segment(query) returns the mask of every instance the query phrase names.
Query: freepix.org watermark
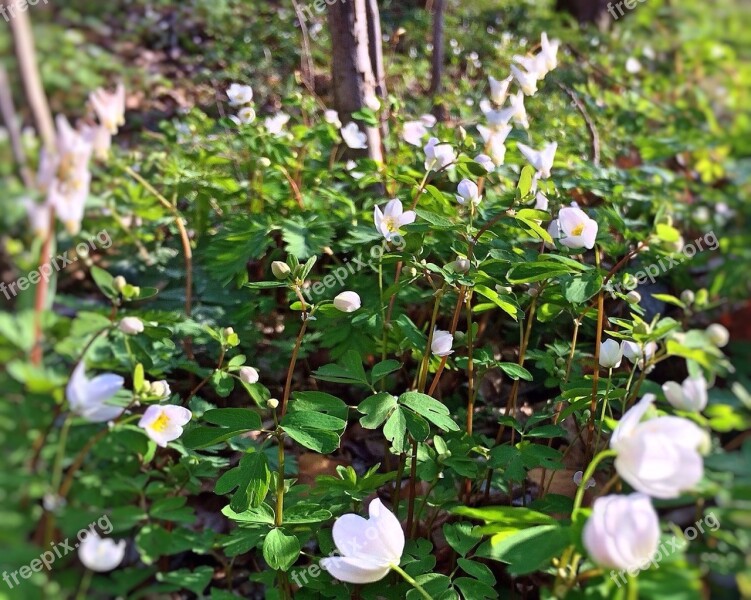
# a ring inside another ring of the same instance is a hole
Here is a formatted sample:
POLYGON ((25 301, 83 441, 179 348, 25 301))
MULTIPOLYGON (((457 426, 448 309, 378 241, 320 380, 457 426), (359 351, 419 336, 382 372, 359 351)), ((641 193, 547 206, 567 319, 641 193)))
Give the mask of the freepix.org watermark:
POLYGON ((719 241, 714 232, 710 231, 702 237, 697 238, 693 242, 685 244, 678 256, 671 255, 651 264, 634 274, 627 277, 623 283, 608 283, 606 290, 612 293, 618 292, 623 293, 631 291, 642 285, 646 285, 647 281, 654 284, 658 277, 693 257, 698 253, 706 250, 713 251, 719 248, 719 241))
POLYGON ((0 4, 0 13, 6 22, 10 22, 11 19, 16 17, 17 12, 24 12, 28 10, 29 6, 36 6, 40 1, 47 5, 48 0, 17 0, 9 2, 8 5, 0 4))
POLYGON ((20 292, 27 290, 30 286, 38 284, 42 279, 48 281, 54 271, 59 271, 76 262, 79 258, 88 256, 90 252, 98 248, 107 249, 112 245, 112 240, 107 230, 103 230, 85 242, 78 243, 74 251, 56 256, 49 263, 41 265, 38 270, 34 270, 12 282, 8 283, 0 282, 0 291, 8 301, 20 292))
POLYGON ((97 535, 97 527, 103 535, 109 535, 114 529, 108 515, 104 515, 77 533, 75 539, 67 538, 60 543, 50 543, 51 549, 44 551, 40 556, 29 563, 9 573, 5 570, 1 576, 10 589, 21 584, 25 580, 30 579, 33 573, 39 573, 44 569, 50 571, 55 561, 73 553, 89 535, 97 535))
POLYGON ((620 0, 616 2, 608 2, 607 9, 615 21, 617 20, 625 15, 624 6, 628 11, 632 11, 640 4, 644 3, 647 0, 620 0))
POLYGON ((627 575, 634 577, 640 570, 644 570, 650 567, 659 568, 661 561, 684 549, 689 543, 697 538, 700 533, 705 534, 705 525, 707 530, 713 532, 719 529, 721 525, 719 520, 712 511, 705 516, 705 517, 683 531, 683 537, 673 536, 666 542, 663 542, 658 548, 655 554, 641 565, 625 570, 618 571, 610 570, 610 579, 615 582, 618 588, 627 583, 627 575))

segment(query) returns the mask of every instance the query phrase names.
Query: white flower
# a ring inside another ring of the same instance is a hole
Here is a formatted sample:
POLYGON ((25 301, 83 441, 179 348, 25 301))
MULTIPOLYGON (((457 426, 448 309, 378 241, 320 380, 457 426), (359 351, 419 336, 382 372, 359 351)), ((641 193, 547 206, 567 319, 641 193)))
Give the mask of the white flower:
POLYGON ((367 149, 367 135, 359 130, 358 126, 353 120, 340 130, 341 135, 346 145, 352 149, 367 149))
POLYGON ((391 241, 394 235, 399 233, 400 227, 415 222, 416 214, 414 211, 403 211, 401 200, 395 199, 391 199, 387 204, 383 211, 377 206, 374 209, 374 220, 376 228, 384 237, 387 241, 391 241))
POLYGON ((549 72, 555 69, 558 63, 557 59, 557 55, 560 43, 560 40, 549 40, 547 35, 544 31, 541 36, 541 50, 540 55, 543 59, 544 65, 547 71, 549 72))
POLYGON ((362 179, 365 175, 364 173, 357 171, 357 163, 353 160, 348 160, 345 166, 347 170, 353 179, 357 180, 362 179))
POLYGON ((730 335, 728 329, 720 324, 716 323, 711 325, 706 329, 706 333, 712 343, 713 343, 720 348, 724 347, 729 343, 730 335))
POLYGON ((428 129, 422 121, 410 121, 404 123, 402 134, 404 141, 414 146, 422 146, 422 140, 428 133, 428 129))
POLYGON ((695 378, 687 377, 682 384, 672 381, 666 382, 662 387, 664 393, 669 403, 676 409, 693 412, 700 412, 706 407, 708 402, 707 383, 702 374, 695 378))
POLYGON ((26 211, 29 224, 34 234, 40 237, 45 237, 50 227, 50 207, 45 203, 39 203, 27 198, 23 198, 22 203, 26 211))
POLYGON ((118 132, 118 128, 125 123, 125 90, 124 86, 121 82, 117 87, 115 93, 110 93, 102 88, 99 88, 90 94, 89 100, 94 110, 101 125, 107 129, 112 136, 118 132))
POLYGON ((191 420, 192 416, 191 411, 183 407, 174 405, 151 405, 146 410, 144 414, 139 421, 138 426, 144 429, 149 438, 161 447, 166 447, 168 443, 180 437, 183 432, 183 426, 191 420))
POLYGON ((152 395, 161 399, 168 399, 171 395, 171 388, 166 380, 159 380, 150 383, 150 391, 152 395))
POLYGON ((610 445, 617 453, 615 464, 618 474, 636 490, 654 497, 663 499, 676 498, 683 492, 693 489, 703 476, 703 461, 698 449, 706 444, 706 435, 697 425, 687 419, 673 416, 662 416, 641 422, 642 418, 652 405, 655 398, 653 394, 646 394, 641 401, 623 415, 610 440, 610 445))
POLYGON ((84 566, 91 571, 100 572, 106 572, 115 569, 122 561, 124 557, 126 548, 126 541, 122 540, 118 542, 108 538, 100 538, 96 532, 89 530, 85 538, 80 543, 78 550, 79 559, 84 566))
MULTIPOLYGON (((580 470, 575 472, 572 478, 577 487, 581 485, 583 478, 583 471, 580 470)), ((596 486, 596 482, 593 478, 589 478, 585 486, 585 490, 596 486)))
POLYGON ((269 133, 277 136, 281 134, 285 125, 289 122, 290 116, 285 113, 281 112, 271 117, 267 117, 264 122, 264 126, 269 133))
POLYGON ((434 355, 442 357, 447 356, 453 353, 452 347, 453 341, 453 335, 448 331, 436 329, 434 329, 431 345, 431 351, 434 355))
POLYGON ((632 364, 636 364, 640 369, 644 368, 645 362, 648 362, 654 355, 657 350, 657 346, 656 342, 649 342, 645 344, 643 351, 641 345, 635 342, 629 341, 623 341, 622 344, 623 350, 623 354, 632 364))
POLYGON ((253 98, 253 91, 251 86, 239 84, 240 83, 234 83, 227 89, 227 95, 232 106, 241 106, 250 103, 253 98))
POLYGON ((493 163, 496 167, 505 164, 506 147, 499 136, 492 136, 487 145, 487 150, 493 163))
POLYGON ((600 343, 599 363, 601 367, 609 369, 618 368, 622 362, 623 354, 623 349, 621 345, 612 338, 600 343))
POLYGON ((518 84, 525 95, 530 96, 536 94, 537 88, 538 75, 535 71, 531 72, 525 71, 512 64, 511 67, 511 71, 518 84))
POLYGON ((245 366, 239 369, 239 376, 242 381, 247 384, 254 384, 258 382, 260 378, 258 371, 254 368, 249 366, 245 366))
POLYGON ((458 184, 456 198, 459 204, 463 205, 470 202, 476 206, 480 203, 482 198, 479 193, 479 188, 476 183, 468 179, 464 179, 458 184))
POLYGON ((545 58, 540 54, 532 56, 526 56, 516 55, 512 57, 512 60, 520 65, 531 77, 535 77, 538 81, 543 79, 547 73, 545 58))
POLYGON ((541 192, 537 192, 535 199, 535 204, 534 208, 537 210, 547 211, 549 207, 549 199, 541 192))
POLYGON ((144 332, 144 324, 139 318, 130 316, 132 317, 126 317, 121 320, 117 328, 122 332, 128 335, 135 335, 144 332))
POLYGON ((594 501, 591 514, 583 529, 583 543, 591 559, 600 566, 611 569, 628 570, 642 569, 646 568, 657 550, 660 539, 660 526, 658 516, 651 504, 649 497, 643 494, 636 493, 629 495, 611 495, 598 498, 594 501))
POLYGON ((493 172, 496 166, 493 161, 491 157, 485 154, 478 154, 474 159, 475 162, 479 164, 489 173, 493 172))
POLYGON ((324 115, 324 121, 334 126, 335 128, 340 129, 342 125, 337 111, 333 110, 325 110, 324 115))
POLYGON ((633 57, 629 57, 625 64, 626 71, 630 74, 637 74, 642 70, 642 66, 640 62, 637 58, 633 57))
POLYGON ((109 129, 102 125, 92 126, 84 124, 81 128, 81 135, 87 142, 91 144, 95 157, 99 160, 103 161, 108 158, 112 143, 112 135, 109 129))
POLYGON ((321 566, 338 580, 358 584, 372 583, 385 577, 391 571, 391 565, 399 565, 405 544, 405 536, 398 519, 394 514, 384 507, 380 500, 376 498, 369 505, 369 520, 355 514, 345 514, 335 521, 332 533, 334 542, 341 556, 326 558, 321 561, 321 566))
MULTIPOLYGON (((508 127, 510 131, 508 124, 512 117, 514 111, 511 107, 506 109, 496 110, 487 110, 483 111, 490 127, 494 130, 503 130, 508 127)), ((504 140, 505 142, 505 135, 504 140)))
POLYGON ((542 150, 537 151, 522 143, 517 143, 517 147, 526 159, 537 171, 539 178, 546 179, 551 176, 551 172, 557 148, 557 142, 552 142, 547 144, 542 150))
POLYGON ((361 300, 358 294, 352 291, 346 291, 337 295, 334 299, 333 304, 339 310, 346 313, 350 313, 358 310, 361 306, 361 300))
POLYGON ((66 398, 72 411, 90 422, 105 422, 116 418, 123 413, 123 408, 107 404, 123 387, 124 381, 121 376, 109 373, 100 375, 90 380, 85 376, 85 366, 82 360, 74 370, 66 388, 66 398))
POLYGON ((560 229, 560 235, 559 239, 560 243, 570 248, 575 249, 584 247, 591 250, 594 246, 598 230, 598 224, 583 211, 577 207, 565 207, 560 210, 558 217, 558 225, 560 229))
POLYGON ((515 94, 510 96, 509 99, 511 114, 511 118, 520 126, 526 129, 530 128, 526 110, 524 104, 524 95, 522 91, 520 91, 515 94))
POLYGON ((254 122, 256 118, 256 113, 254 109, 250 106, 246 106, 238 111, 237 115, 230 115, 230 119, 237 125, 246 125, 250 124, 254 122))
POLYGON ((490 87, 490 97, 493 103, 499 106, 503 105, 507 97, 510 84, 513 80, 513 76, 509 76, 509 77, 500 81, 495 79, 489 75, 488 79, 490 87))
POLYGON ((427 171, 434 170, 440 170, 452 164, 456 159, 454 150, 450 144, 446 143, 442 143, 435 137, 429 139, 428 143, 425 145, 424 150, 426 158, 425 163, 425 168, 427 171))
POLYGON ((431 114, 423 114, 420 118, 420 120, 425 127, 429 129, 435 126, 437 120, 435 116, 431 114))
POLYGON ((487 146, 498 143, 504 144, 508 136, 512 130, 511 126, 504 124, 494 126, 489 128, 478 124, 477 129, 487 146))

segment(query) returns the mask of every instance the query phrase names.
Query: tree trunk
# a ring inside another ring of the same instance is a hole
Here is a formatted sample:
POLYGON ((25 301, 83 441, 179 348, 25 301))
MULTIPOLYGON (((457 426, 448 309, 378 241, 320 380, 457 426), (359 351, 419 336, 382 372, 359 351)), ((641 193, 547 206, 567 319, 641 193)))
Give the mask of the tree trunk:
POLYGON ((445 0, 435 0, 433 7, 433 19, 432 38, 433 50, 432 54, 431 77, 430 94, 435 95, 442 91, 442 79, 445 56, 444 21, 445 0))
POLYGON ((566 11, 573 15, 581 24, 590 23, 595 24, 602 28, 606 28, 613 19, 612 13, 610 12, 608 7, 616 4, 611 0, 557 0, 556 5, 556 9, 560 11, 566 11))
MULTIPOLYGON (((383 65, 381 54, 380 34, 376 43, 371 44, 370 32, 380 31, 380 23, 369 24, 368 0, 349 0, 345 2, 336 2, 330 5, 328 11, 328 22, 331 33, 332 45, 332 74, 335 104, 343 125, 352 121, 352 114, 374 103, 378 98, 378 84, 375 73, 378 63, 382 73, 383 65)), ((350 156, 366 156, 379 162, 383 161, 381 133, 379 127, 365 127, 368 149, 360 151, 351 151, 350 156)), ((377 7, 373 19, 377 16, 377 7)), ((385 94, 385 82, 382 88, 385 94)), ((357 125, 363 130, 363 124, 357 125)))
POLYGON ((25 90, 26 99, 33 116, 38 133, 45 147, 54 153, 56 136, 54 124, 45 92, 43 88, 38 68, 34 39, 28 10, 23 11, 15 10, 14 15, 9 21, 12 33, 15 49, 15 53, 25 90))

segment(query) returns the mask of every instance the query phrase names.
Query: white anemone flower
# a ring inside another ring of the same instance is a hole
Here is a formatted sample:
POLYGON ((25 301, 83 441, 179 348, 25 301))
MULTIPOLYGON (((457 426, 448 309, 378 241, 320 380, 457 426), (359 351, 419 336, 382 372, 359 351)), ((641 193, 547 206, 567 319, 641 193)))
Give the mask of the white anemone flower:
POLYGON ((458 203, 462 205, 470 203, 476 206, 480 203, 482 198, 480 194, 478 185, 474 182, 468 179, 464 179, 458 184, 456 198, 458 203))
POLYGON ((383 211, 377 205, 374 209, 374 220, 376 228, 384 237, 388 241, 392 241, 393 237, 399 233, 401 227, 413 223, 416 218, 416 214, 413 210, 404 211, 401 201, 397 199, 393 199, 388 202, 383 211))
POLYGON ((99 375, 89 380, 85 374, 85 366, 82 360, 74 370, 66 387, 66 398, 72 411, 90 422, 107 422, 120 416, 124 412, 122 407, 111 405, 107 403, 124 387, 124 380, 121 376, 110 373, 99 375))
POLYGON ((393 566, 398 566, 404 549, 405 536, 397 517, 384 506, 380 500, 376 498, 369 504, 369 520, 355 514, 344 514, 335 521, 332 532, 334 542, 340 555, 321 560, 321 566, 333 577, 341 581, 358 584, 372 583, 383 579, 390 571, 393 566))
POLYGON ((101 125, 114 135, 118 132, 118 128, 125 123, 125 87, 121 82, 117 87, 115 92, 111 93, 102 88, 99 88, 90 94, 89 100, 94 110, 101 125))
POLYGON ((434 355, 442 357, 448 356, 452 353, 453 337, 449 331, 440 330, 436 328, 433 333, 431 344, 431 351, 434 355))
POLYGON ((684 380, 682 384, 672 381, 667 382, 661 387, 669 403, 676 409, 691 412, 701 412, 706 408, 708 401, 707 381, 702 374, 695 378, 689 377, 684 380))
POLYGON ((100 572, 107 572, 112 570, 119 566, 124 557, 126 548, 126 541, 122 540, 118 542, 108 538, 102 538, 95 532, 89 531, 85 538, 80 543, 78 550, 79 559, 84 566, 91 571, 100 572))
POLYGON ((183 432, 183 426, 187 424, 191 419, 192 415, 191 411, 181 406, 173 405, 151 405, 147 409, 139 421, 138 426, 144 429, 149 438, 161 447, 166 447, 169 442, 173 441, 181 436, 183 432))
POLYGON ((551 176, 551 172, 555 157, 557 146, 557 142, 552 142, 546 144, 542 150, 538 151, 522 143, 517 143, 517 147, 525 158, 537 171, 539 178, 546 179, 551 176))
POLYGON ((600 344, 599 363, 601 367, 609 369, 618 368, 621 364, 623 356, 623 348, 615 339, 608 339, 600 344))
POLYGON ((325 110, 324 115, 324 121, 329 124, 333 125, 335 128, 340 129, 342 126, 339 116, 338 112, 335 110, 325 110))
POLYGON ((541 36, 541 50, 540 55, 543 57, 546 70, 549 72, 555 69, 558 63, 557 56, 558 50, 560 45, 560 41, 556 39, 552 40, 548 39, 547 33, 543 32, 541 36))
POLYGON ((512 64, 511 67, 511 71, 519 86, 526 96, 533 96, 537 91, 538 74, 534 71, 530 72, 522 69, 512 64))
POLYGON ((361 307, 361 298, 355 291, 346 291, 340 293, 334 298, 333 303, 336 308, 341 311, 347 313, 355 312, 357 310, 361 307))
POLYGON ((264 122, 264 126, 269 133, 273 135, 278 136, 282 133, 285 125, 289 122, 290 118, 288 114, 281 112, 266 118, 264 122))
POLYGON ((366 133, 360 131, 357 124, 353 120, 345 126, 341 128, 340 133, 346 145, 351 149, 366 149, 368 139, 366 133))
POLYGON ((424 148, 425 156, 425 168, 427 171, 434 170, 440 170, 445 168, 452 164, 456 159, 455 151, 451 145, 447 143, 441 143, 437 138, 433 137, 428 140, 424 148))
POLYGON ((513 75, 501 80, 497 80, 491 76, 488 78, 490 89, 490 97, 493 103, 500 107, 504 104, 508 94, 509 87, 513 79, 513 75))
POLYGON ((598 231, 598 225, 596 221, 592 219, 583 211, 577 207, 565 207, 560 210, 558 217, 558 223, 560 230, 560 235, 559 240, 561 244, 573 249, 584 248, 591 249, 594 247, 595 241, 598 231))
POLYGON ((640 401, 623 415, 610 440, 610 445, 617 453, 614 466, 620 477, 638 491, 656 498, 667 499, 675 498, 694 488, 703 476, 703 461, 699 449, 705 446, 707 437, 704 431, 688 419, 672 416, 662 416, 642 421, 645 414, 652 406, 656 396, 647 393, 640 401))
POLYGON ((253 99, 253 91, 251 86, 237 83, 232 83, 226 92, 232 106, 241 106, 250 103, 253 99))

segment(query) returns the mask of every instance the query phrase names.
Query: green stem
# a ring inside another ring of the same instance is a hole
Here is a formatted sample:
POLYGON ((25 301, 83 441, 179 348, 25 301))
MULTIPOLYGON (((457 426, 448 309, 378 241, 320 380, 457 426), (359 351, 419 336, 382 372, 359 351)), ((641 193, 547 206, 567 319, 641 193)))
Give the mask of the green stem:
POLYGON ((278 470, 277 479, 276 502, 275 525, 276 527, 280 527, 283 522, 284 498, 284 486, 285 464, 285 458, 283 437, 281 433, 278 436, 278 470))
POLYGON ((87 596, 93 576, 93 571, 87 569, 83 576, 76 596, 76 600, 85 600, 87 596))
POLYGON ((589 465, 583 476, 576 493, 572 515, 572 521, 580 509, 583 500, 584 492, 586 488, 586 484, 593 475, 600 462, 607 458, 616 456, 616 450, 604 450, 595 456, 589 465))
POLYGON ((396 572, 400 575, 421 594, 424 599, 428 600, 432 600, 431 596, 425 591, 423 587, 418 584, 415 580, 402 569, 398 565, 392 564, 391 569, 396 572))
POLYGON ((57 493, 62 479, 62 470, 65 453, 65 449, 67 442, 68 435, 72 421, 72 415, 69 414, 66 418, 62 426, 59 440, 53 474, 52 485, 55 494, 57 493))

